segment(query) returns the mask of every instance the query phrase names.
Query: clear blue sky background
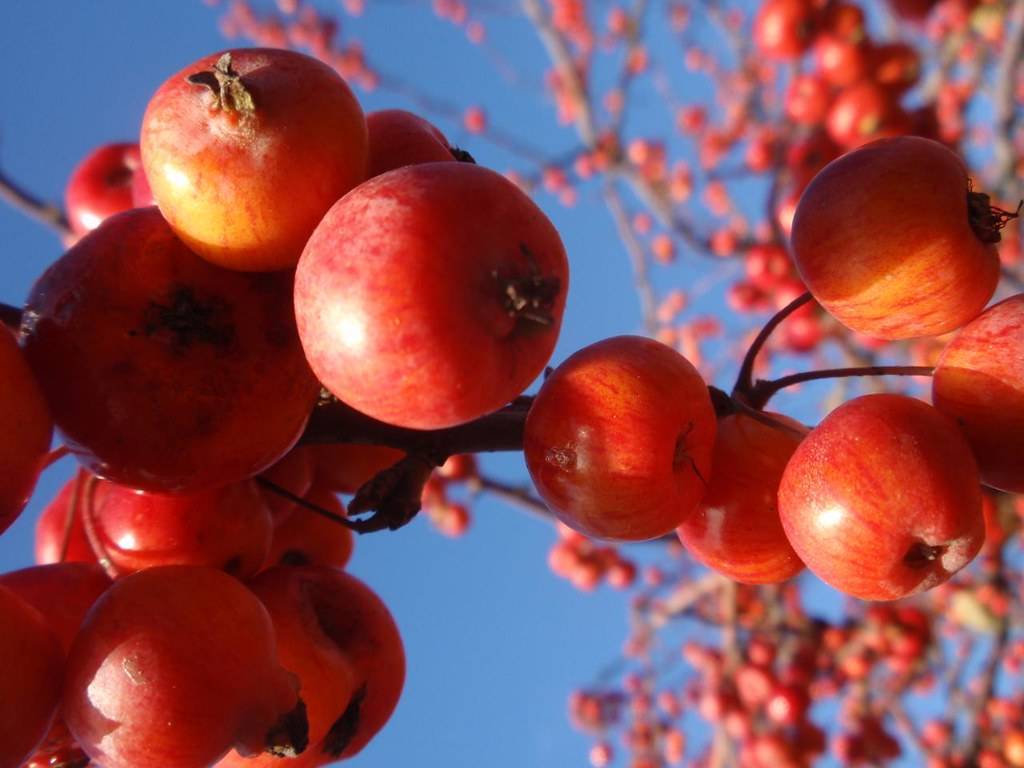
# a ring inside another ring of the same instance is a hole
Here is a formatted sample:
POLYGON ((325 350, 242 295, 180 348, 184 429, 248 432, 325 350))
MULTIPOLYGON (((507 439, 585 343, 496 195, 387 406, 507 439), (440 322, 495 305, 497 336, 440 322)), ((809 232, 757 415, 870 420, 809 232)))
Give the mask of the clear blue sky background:
MULTIPOLYGON (((590 740, 572 731, 566 720, 566 696, 617 657, 626 631, 626 598, 605 588, 595 594, 583 595, 550 573, 545 560, 554 535, 550 526, 496 503, 478 502, 470 534, 458 541, 446 540, 421 519, 400 532, 360 538, 351 570, 375 588, 391 608, 405 637, 409 673, 405 694, 391 723, 351 765, 369 768, 415 765, 478 768, 584 766, 590 740)), ((89 150, 104 142, 135 139, 148 96, 165 78, 198 57, 229 46, 216 28, 219 12, 196 0, 6 2, 0 21, 0 167, 46 199, 60 200, 68 173, 89 150)), ((436 21, 427 2, 370 2, 365 19, 342 18, 343 29, 363 40, 372 60, 421 91, 461 105, 482 104, 495 124, 557 158, 577 144, 571 131, 555 126, 553 109, 539 87, 547 59, 532 30, 518 16, 488 15, 489 45, 485 50, 468 45, 460 28, 436 21)), ((546 194, 537 197, 563 234, 571 258, 572 282, 563 336, 553 362, 602 337, 639 331, 640 316, 627 261, 601 199, 599 186, 585 187, 579 207, 567 210, 546 194)), ((8 208, 0 206, 0 301, 20 305, 34 280, 63 250, 51 232, 8 208)), ((0 570, 31 565, 33 526, 39 512, 73 470, 67 459, 46 473, 22 519, 0 539, 0 570)), ((671 109, 648 85, 637 94, 629 127, 632 135, 669 136, 671 109)), ((462 131, 459 125, 439 118, 438 125, 482 163, 503 170, 524 164, 462 131)), ((722 283, 737 266, 690 261, 662 271, 659 281, 692 284, 709 279, 722 283)), ((504 478, 526 480, 520 457, 488 459, 487 469, 504 478)), ((413 104, 393 94, 358 92, 366 110, 413 104)), ((679 72, 680 49, 667 44, 655 54, 673 58, 672 69, 679 72)), ((595 18, 603 21, 609 3, 594 2, 595 18)), ((714 309, 720 299, 708 298, 703 309, 714 309)), ((736 368, 726 364, 722 386, 736 368)), ((813 419, 812 409, 792 414, 813 419)))

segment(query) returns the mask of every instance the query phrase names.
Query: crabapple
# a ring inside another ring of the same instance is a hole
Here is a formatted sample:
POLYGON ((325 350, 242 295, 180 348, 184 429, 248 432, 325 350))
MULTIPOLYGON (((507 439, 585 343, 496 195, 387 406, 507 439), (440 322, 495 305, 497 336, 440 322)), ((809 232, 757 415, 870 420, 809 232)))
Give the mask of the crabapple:
POLYGON ((141 148, 146 177, 160 209, 178 236, 199 256, 223 267, 249 271, 283 270, 295 265, 309 236, 325 213, 343 194, 366 178, 367 130, 361 107, 342 77, 328 64, 294 51, 258 48, 235 50, 204 57, 168 79, 154 94, 146 109, 141 131, 141 148))
POLYGON ((655 538, 673 530, 691 514, 703 495, 710 472, 716 427, 714 410, 704 381, 691 363, 670 347, 645 337, 621 336, 597 342, 573 354, 544 381, 527 417, 524 435, 524 453, 529 472, 542 498, 563 522, 586 535, 613 540, 642 540, 655 538))
MULTIPOLYGON (((292 280, 290 274, 246 274, 223 269, 198 258, 175 236, 155 207, 118 213, 83 238, 41 276, 31 291, 23 314, 22 335, 25 356, 35 373, 65 444, 92 473, 132 487, 165 491, 196 490, 248 478, 277 461, 298 439, 309 417, 319 389, 299 346, 291 303, 292 280)), ((38 437, 21 440, 15 467, 30 459, 38 437)), ((29 395, 17 399, 19 420, 24 420, 33 401, 29 395)))
MULTIPOLYGON (((304 754, 289 763, 296 768, 310 768, 356 755, 390 718, 404 686, 405 658, 401 638, 393 618, 379 597, 353 576, 329 567, 276 567, 259 574, 249 585, 266 607, 275 627, 279 662, 298 676, 308 713, 310 746, 304 754)), ((245 760, 233 752, 218 764, 218 768, 268 768, 282 763, 271 755, 245 760)))
POLYGON ((568 284, 568 265, 559 234, 543 212, 516 186, 496 172, 469 163, 439 162, 406 166, 372 178, 345 196, 328 212, 307 243, 295 276, 295 313, 306 358, 325 387, 342 401, 375 419, 410 428, 435 429, 466 422, 497 409, 519 395, 543 369, 557 340, 568 284))
POLYGON ((416 114, 401 109, 388 109, 367 113, 366 118, 369 145, 367 178, 371 178, 393 169, 408 165, 431 162, 455 161, 456 157, 441 131, 430 122, 416 114))
POLYGON ((270 546, 272 530, 271 514, 253 480, 244 480, 212 488, 173 494, 141 491, 99 480, 91 482, 82 510, 86 531, 95 552, 102 557, 101 562, 114 573, 123 574, 159 565, 184 564, 204 565, 220 569, 239 578, 246 578, 258 572, 267 556, 270 546))
POLYGON ((777 501, 779 482, 788 461, 808 429, 783 416, 772 415, 775 427, 740 413, 721 418, 718 423, 708 487, 696 511, 676 530, 682 542, 697 560, 732 579, 746 583, 774 583, 786 580, 803 569, 803 564, 787 539, 780 522, 777 501))
POLYGON ((961 329, 945 348, 935 368, 932 385, 933 402, 939 410, 955 418, 966 435, 979 466, 982 481, 992 487, 1016 493, 1024 493, 1024 294, 1018 294, 991 307, 961 329))
POLYGON ((71 174, 65 192, 65 205, 68 221, 74 234, 81 235, 94 229, 109 216, 135 207, 132 191, 135 176, 141 172, 141 158, 139 145, 135 143, 118 143, 101 146, 86 156, 71 174))
POLYGON ((118 579, 97 601, 83 623, 68 656, 62 706, 64 719, 76 741, 91 759, 108 768, 199 768, 212 764, 232 747, 253 756, 266 750, 282 756, 295 755, 306 747, 308 724, 294 677, 277 662, 273 625, 261 602, 235 578, 205 566, 175 565, 150 568, 118 579))
POLYGON ((969 446, 953 420, 933 407, 908 396, 875 393, 850 400, 831 412, 798 446, 781 477, 778 501, 782 526, 795 551, 811 571, 838 590, 865 600, 892 600, 923 591, 944 582, 973 559, 983 544, 984 528, 978 470, 969 446))
POLYGON ((994 243, 999 240, 998 223, 989 209, 986 196, 971 192, 964 164, 950 149, 932 140, 908 136, 874 141, 833 161, 815 176, 801 198, 793 220, 792 251, 801 277, 817 301, 840 322, 858 333, 891 340, 941 334, 959 327, 978 315, 991 297, 999 277, 999 260, 994 243))
MULTIPOLYGON (((269 550, 264 567, 276 565, 318 565, 343 568, 350 559, 354 544, 352 531, 342 525, 300 505, 296 506, 285 518, 276 521, 269 550)), ((346 514, 345 507, 330 489, 317 483, 304 496, 305 500, 340 517, 346 514)))

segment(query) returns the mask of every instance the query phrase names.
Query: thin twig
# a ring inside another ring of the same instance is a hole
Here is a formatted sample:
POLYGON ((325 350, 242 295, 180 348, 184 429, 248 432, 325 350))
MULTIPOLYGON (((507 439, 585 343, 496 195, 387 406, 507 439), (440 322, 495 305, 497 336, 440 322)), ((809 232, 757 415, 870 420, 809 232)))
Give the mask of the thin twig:
POLYGON ((61 237, 67 237, 72 235, 71 229, 63 210, 58 206, 44 201, 31 193, 0 170, 0 198, 15 208, 48 227, 61 237))

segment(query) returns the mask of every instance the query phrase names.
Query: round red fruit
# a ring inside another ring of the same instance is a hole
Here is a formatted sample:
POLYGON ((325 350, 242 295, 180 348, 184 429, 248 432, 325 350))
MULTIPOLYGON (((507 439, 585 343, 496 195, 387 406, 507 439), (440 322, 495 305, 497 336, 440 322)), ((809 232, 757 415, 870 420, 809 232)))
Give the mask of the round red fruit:
POLYGON ((282 756, 292 756, 306 748, 308 724, 294 677, 277 662, 273 625, 261 602, 235 578, 203 566, 161 566, 138 572, 117 580, 90 610, 69 652, 61 711, 75 739, 91 759, 107 768, 193 768, 212 764, 232 747, 252 756, 268 750, 282 756))
POLYGON ((805 284, 817 300, 836 319, 858 333, 889 340, 940 334, 958 328, 978 315, 992 295, 999 277, 999 260, 994 243, 999 239, 998 228, 993 226, 986 196, 971 191, 965 168, 959 157, 942 144, 916 136, 878 140, 831 162, 811 182, 801 198, 793 221, 792 246, 795 263, 805 284))
POLYGON ((469 421, 504 405, 521 393, 541 371, 552 353, 560 327, 568 284, 568 262, 558 233, 544 214, 520 189, 498 173, 469 163, 445 162, 406 166, 371 179, 341 199, 326 215, 306 245, 295 276, 295 309, 300 337, 310 364, 324 386, 342 401, 372 417, 404 427, 434 429, 469 421))
POLYGON ((779 510, 783 528, 796 553, 815 574, 840 591, 864 600, 894 600, 941 584, 975 557, 983 542, 984 526, 978 471, 969 446, 953 420, 922 401, 893 393, 857 397, 834 410, 801 442, 786 467, 779 488, 779 510))
POLYGON ((333 68, 318 60, 293 51, 272 49, 241 49, 202 58, 166 80, 148 103, 141 131, 141 148, 146 177, 159 207, 177 234, 200 256, 224 267, 249 271, 285 269, 295 265, 306 241, 324 214, 343 194, 366 178, 367 135, 364 114, 350 89, 333 68))
POLYGON ((528 414, 524 436, 524 452, 529 472, 542 498, 564 523, 587 535, 610 540, 647 540, 672 532, 692 513, 704 493, 710 473, 716 420, 707 387, 697 370, 683 356, 659 342, 642 337, 624 336, 600 341, 572 355, 546 379, 528 414))
POLYGON ((452 161, 456 158, 445 137, 438 128, 425 119, 413 113, 398 109, 388 109, 367 113, 366 118, 369 142, 368 179, 390 170, 408 165, 432 162, 452 161))
POLYGON ((696 511, 678 529, 679 538, 697 560, 736 581, 761 584, 785 581, 803 569, 803 564, 787 539, 779 517, 777 498, 780 479, 788 461, 806 433, 806 428, 783 416, 771 415, 776 425, 770 425, 741 414, 724 416, 718 423, 709 485, 696 511))
POLYGON ((96 228, 104 220, 112 215, 135 207, 132 191, 135 176, 141 173, 141 158, 139 145, 135 143, 120 143, 101 146, 89 154, 72 172, 65 191, 65 204, 68 221, 74 234, 81 235, 96 228))
POLYGON ((935 369, 933 380, 933 402, 938 409, 956 419, 966 435, 979 465, 982 481, 995 488, 1015 493, 1024 493, 1024 294, 1018 294, 991 307, 959 331, 943 352, 935 369))
MULTIPOLYGON (((219 268, 192 254, 167 226, 156 208, 145 208, 120 213, 83 238, 39 278, 28 299, 21 326, 25 356, 36 375, 65 443, 91 472, 131 487, 167 491, 213 487, 253 476, 280 458, 300 436, 317 396, 318 386, 303 356, 295 328, 291 299, 292 280, 290 274, 245 274, 219 268)), ((28 399, 18 399, 20 413, 28 399)))

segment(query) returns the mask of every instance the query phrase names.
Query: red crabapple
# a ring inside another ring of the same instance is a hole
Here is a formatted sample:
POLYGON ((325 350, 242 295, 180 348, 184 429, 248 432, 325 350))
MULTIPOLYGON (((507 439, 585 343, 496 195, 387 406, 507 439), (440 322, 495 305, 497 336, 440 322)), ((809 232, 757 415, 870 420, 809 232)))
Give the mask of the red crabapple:
POLYGON ((1024 294, 1018 294, 991 307, 961 329, 943 351, 934 372, 932 394, 935 407, 956 419, 966 435, 979 466, 982 481, 995 488, 1016 493, 1024 493, 1024 294))
POLYGON ((346 195, 329 211, 310 238, 298 266, 295 281, 295 313, 306 358, 324 386, 345 403, 374 418, 404 427, 434 429, 466 422, 497 409, 519 395, 545 367, 557 339, 568 286, 568 265, 559 234, 543 212, 516 186, 496 172, 469 163, 443 162, 406 166, 373 178, 346 195))
POLYGON ((162 566, 140 571, 117 580, 94 605, 73 644, 68 657, 62 707, 63 717, 77 742, 90 758, 108 768, 200 768, 211 764, 233 747, 250 756, 267 751, 283 756, 296 754, 306 747, 308 725, 295 678, 277 662, 273 625, 261 602, 237 580, 216 569, 199 566, 162 566))
POLYGON ((104 220, 112 215, 135 207, 132 193, 134 177, 141 172, 141 157, 138 143, 120 143, 101 146, 90 153, 72 172, 65 191, 66 214, 72 231, 79 236, 96 228, 104 220))
POLYGON ((787 463, 808 429, 783 416, 773 415, 778 425, 773 427, 742 414, 732 414, 719 419, 712 459, 712 469, 707 489, 696 511, 677 530, 680 539, 695 559, 732 579, 745 583, 775 583, 787 580, 804 568, 803 564, 787 539, 779 518, 777 499, 779 483, 787 463))
POLYGON ((646 540, 669 533, 690 515, 705 492, 717 424, 707 387, 697 370, 681 355, 657 341, 632 335, 603 340, 573 354, 545 380, 528 414, 524 434, 524 452, 529 472, 542 498, 563 522, 586 535, 613 540, 646 540))
POLYGON ((792 245, 795 263, 805 284, 820 304, 841 323, 862 334, 890 340, 940 334, 957 328, 977 316, 992 296, 1000 273, 995 243, 999 232, 985 221, 989 209, 971 192, 965 166, 958 156, 942 144, 918 136, 877 140, 830 163, 812 180, 800 200, 793 222, 792 245))
POLYGON ((783 528, 796 553, 819 578, 841 591, 864 600, 893 600, 925 590, 944 582, 973 559, 983 543, 984 527, 977 465, 964 436, 951 418, 915 398, 892 394, 874 394, 852 399, 830 413, 801 443, 786 466, 779 488, 779 510, 783 528))
POLYGON ((296 332, 291 300, 292 280, 290 274, 245 274, 216 267, 190 252, 169 228, 155 207, 121 212, 84 237, 39 278, 28 297, 21 330, 25 356, 36 375, 66 446, 95 474, 132 487, 170 491, 222 485, 253 476, 279 459, 298 440, 316 400, 319 387, 303 356, 296 332))
MULTIPOLYGON (((280 664, 297 675, 309 717, 309 749, 290 764, 297 768, 310 768, 356 755, 390 718, 404 686, 405 658, 401 637, 390 613, 377 595, 353 576, 330 568, 312 566, 308 567, 280 567, 267 570, 249 582, 252 589, 266 607, 274 623, 280 664)), ((270 755, 244 761, 234 752, 218 764, 220 768, 268 768, 282 764, 270 755)))
POLYGON ((360 105, 343 79, 330 65, 294 51, 273 49, 242 49, 204 57, 168 79, 154 94, 147 107, 140 135, 145 174, 159 207, 178 236, 198 255, 222 267, 250 271, 286 269, 295 265, 310 234, 335 201, 366 178, 367 128, 360 105))

